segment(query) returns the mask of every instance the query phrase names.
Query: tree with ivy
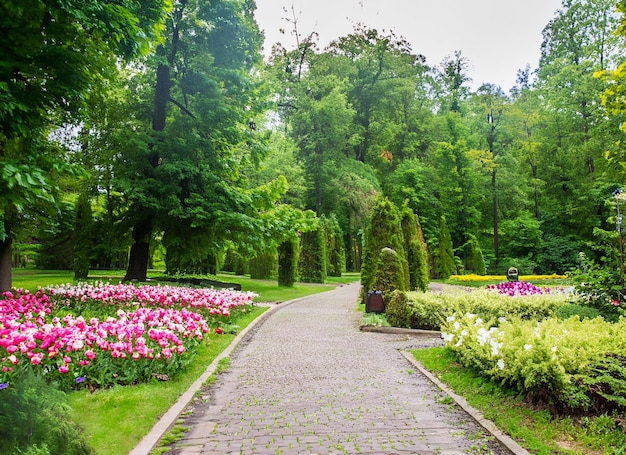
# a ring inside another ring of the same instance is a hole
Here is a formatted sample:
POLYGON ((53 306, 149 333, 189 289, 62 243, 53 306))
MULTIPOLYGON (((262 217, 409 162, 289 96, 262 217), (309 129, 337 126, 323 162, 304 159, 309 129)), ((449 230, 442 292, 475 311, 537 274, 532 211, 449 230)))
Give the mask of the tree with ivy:
POLYGON ((383 196, 379 196, 371 212, 370 220, 365 234, 364 245, 363 264, 361 270, 361 296, 364 300, 369 290, 376 290, 372 288, 376 280, 376 272, 380 258, 381 251, 385 248, 390 248, 398 255, 401 266, 401 273, 398 284, 398 290, 406 290, 409 282, 409 268, 405 248, 405 243, 399 210, 389 199, 383 196))
POLYGON ((439 244, 437 262, 437 269, 439 278, 446 279, 456 273, 456 263, 454 254, 454 250, 450 233, 445 217, 441 217, 440 229, 439 244))

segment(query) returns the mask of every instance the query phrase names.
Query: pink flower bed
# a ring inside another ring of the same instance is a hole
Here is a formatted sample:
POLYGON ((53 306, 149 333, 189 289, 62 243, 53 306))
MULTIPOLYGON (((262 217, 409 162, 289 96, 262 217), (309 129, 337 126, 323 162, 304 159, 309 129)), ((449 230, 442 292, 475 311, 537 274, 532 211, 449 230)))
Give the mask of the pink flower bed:
POLYGON ((485 289, 498 291, 501 295, 516 296, 523 296, 539 294, 550 294, 551 290, 548 288, 541 288, 536 286, 531 283, 523 281, 510 281, 506 282, 502 282, 496 285, 487 285, 485 289))
POLYGON ((210 329, 204 314, 227 319, 232 309, 251 304, 254 294, 241 292, 154 286, 101 285, 64 286, 31 294, 23 291, 5 293, 0 301, 0 390, 9 387, 21 370, 30 369, 68 387, 80 384, 96 387, 105 387, 117 383, 126 384, 149 380, 153 377, 164 378, 174 373, 191 361, 198 345, 210 329), (73 306, 83 311, 85 302, 106 311, 110 315, 86 318, 71 312, 73 306))

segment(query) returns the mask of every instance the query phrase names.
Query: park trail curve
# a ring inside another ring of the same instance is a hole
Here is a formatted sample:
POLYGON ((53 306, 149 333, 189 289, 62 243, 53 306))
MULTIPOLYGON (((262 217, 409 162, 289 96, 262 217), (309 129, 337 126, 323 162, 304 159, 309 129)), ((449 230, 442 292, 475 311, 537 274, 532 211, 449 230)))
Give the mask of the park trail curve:
POLYGON ((469 414, 449 395, 437 386, 401 352, 408 349, 441 345, 440 338, 393 333, 369 333, 358 330, 360 315, 356 310, 360 283, 352 283, 328 292, 281 304, 244 336, 230 355, 230 366, 218 375, 215 383, 195 391, 194 397, 177 417, 178 424, 189 429, 167 452, 176 455, 267 454, 295 455, 322 454, 495 454, 528 453, 505 445, 469 414))

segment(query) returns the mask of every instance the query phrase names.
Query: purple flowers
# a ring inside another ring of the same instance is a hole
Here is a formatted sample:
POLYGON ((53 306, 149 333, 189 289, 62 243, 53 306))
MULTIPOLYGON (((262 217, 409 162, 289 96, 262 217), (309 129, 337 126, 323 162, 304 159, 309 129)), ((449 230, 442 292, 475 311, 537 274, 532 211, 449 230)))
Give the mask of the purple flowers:
POLYGON ((510 281, 506 282, 502 282, 496 285, 487 285, 485 289, 498 291, 501 295, 516 296, 523 296, 540 294, 550 294, 551 292, 549 288, 541 288, 534 285, 529 282, 521 281, 510 281))

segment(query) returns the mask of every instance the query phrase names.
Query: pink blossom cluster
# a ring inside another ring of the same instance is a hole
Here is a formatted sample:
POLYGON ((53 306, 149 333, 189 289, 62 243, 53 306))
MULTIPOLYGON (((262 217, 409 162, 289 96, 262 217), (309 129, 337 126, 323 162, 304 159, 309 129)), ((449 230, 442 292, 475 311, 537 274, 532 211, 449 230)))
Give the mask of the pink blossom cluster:
POLYGON ((541 288, 536 286, 529 282, 523 281, 509 281, 505 282, 502 282, 496 285, 487 285, 485 289, 498 291, 501 295, 516 296, 523 296, 541 294, 550 294, 551 292, 550 288, 541 288))
POLYGON ((65 304, 79 302, 85 302, 90 300, 118 306, 139 306, 178 307, 204 310, 208 315, 228 317, 231 309, 251 304, 256 294, 249 292, 200 288, 191 288, 171 286, 118 284, 99 283, 93 284, 84 283, 77 285, 66 285, 47 289, 54 298, 66 299, 65 304))
POLYGON ((102 387, 118 382, 128 383, 148 379, 154 374, 172 373, 189 361, 196 347, 211 328, 197 309, 208 309, 211 313, 227 317, 232 308, 251 303, 254 294, 229 291, 198 290, 174 287, 111 285, 100 285, 63 286, 52 291, 41 290, 34 294, 22 291, 4 294, 0 300, 0 389, 6 388, 21 369, 30 369, 46 376, 73 384, 89 384, 102 387), (67 311, 72 303, 86 300, 104 302, 110 316, 96 317, 75 316, 67 311), (63 302, 57 301, 60 295, 63 302))

